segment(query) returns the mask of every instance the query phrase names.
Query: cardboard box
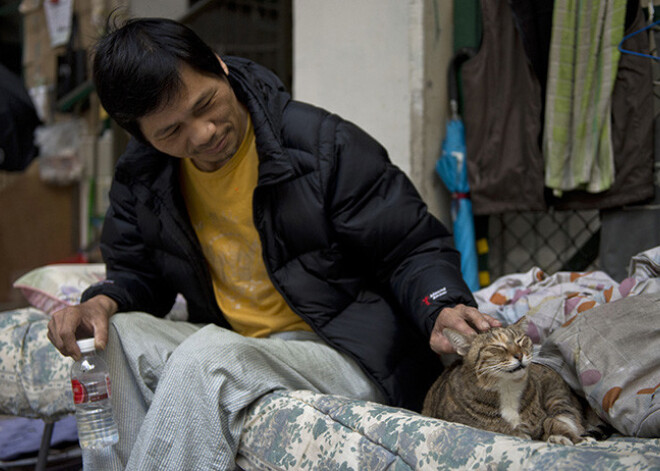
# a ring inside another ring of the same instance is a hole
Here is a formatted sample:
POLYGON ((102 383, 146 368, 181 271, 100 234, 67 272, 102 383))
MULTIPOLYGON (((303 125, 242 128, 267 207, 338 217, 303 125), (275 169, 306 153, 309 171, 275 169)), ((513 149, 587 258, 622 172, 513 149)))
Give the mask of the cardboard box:
POLYGON ((76 186, 59 187, 46 184, 39 179, 38 158, 28 168, 24 173, 12 177, 0 190, 0 311, 26 304, 22 294, 12 287, 13 282, 22 275, 35 268, 62 260, 76 254, 78 246, 78 194, 76 186))

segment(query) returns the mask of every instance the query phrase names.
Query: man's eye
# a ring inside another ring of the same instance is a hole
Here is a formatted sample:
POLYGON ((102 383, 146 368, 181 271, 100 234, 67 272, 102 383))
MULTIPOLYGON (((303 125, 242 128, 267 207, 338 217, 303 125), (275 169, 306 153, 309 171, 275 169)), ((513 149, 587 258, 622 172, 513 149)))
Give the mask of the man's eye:
POLYGON ((179 130, 179 126, 178 126, 174 128, 165 136, 165 139, 168 139, 172 137, 177 134, 179 130))
POLYGON ((207 110, 211 106, 212 102, 212 100, 209 100, 201 106, 198 110, 198 112, 202 112, 207 110))

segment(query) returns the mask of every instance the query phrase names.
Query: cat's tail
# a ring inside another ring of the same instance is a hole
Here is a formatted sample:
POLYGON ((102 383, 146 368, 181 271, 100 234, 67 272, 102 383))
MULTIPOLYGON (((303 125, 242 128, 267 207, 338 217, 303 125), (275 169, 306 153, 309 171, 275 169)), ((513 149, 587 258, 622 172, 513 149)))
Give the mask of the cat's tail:
POLYGON ((586 423, 585 426, 585 433, 581 436, 594 438, 596 440, 605 440, 618 431, 613 426, 603 420, 587 402, 584 398, 580 398, 584 408, 584 414, 586 423))
POLYGON ((598 441, 605 440, 615 433, 617 432, 615 428, 609 424, 603 421, 601 424, 595 425, 588 424, 584 434, 581 436, 585 437, 589 437, 593 438, 598 441))

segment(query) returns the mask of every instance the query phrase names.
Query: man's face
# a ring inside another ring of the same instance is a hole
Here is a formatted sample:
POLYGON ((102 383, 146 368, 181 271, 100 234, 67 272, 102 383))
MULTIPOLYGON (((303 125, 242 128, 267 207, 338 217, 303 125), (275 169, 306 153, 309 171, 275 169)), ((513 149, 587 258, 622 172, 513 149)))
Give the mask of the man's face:
POLYGON ((186 65, 182 65, 180 72, 182 83, 180 92, 170 103, 138 120, 141 129, 146 139, 157 149, 172 156, 182 158, 190 158, 200 170, 209 172, 217 170, 230 160, 239 148, 246 131, 247 121, 247 110, 237 99, 226 77, 206 75, 198 72, 186 65))

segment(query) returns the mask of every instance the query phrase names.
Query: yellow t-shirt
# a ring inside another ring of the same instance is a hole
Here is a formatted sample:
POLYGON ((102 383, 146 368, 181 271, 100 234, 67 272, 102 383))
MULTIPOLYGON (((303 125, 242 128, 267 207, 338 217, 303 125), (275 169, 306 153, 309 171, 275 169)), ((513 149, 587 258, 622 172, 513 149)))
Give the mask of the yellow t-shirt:
POLYGON ((272 333, 299 330, 312 330, 287 304, 271 282, 263 262, 261 242, 253 222, 252 199, 258 176, 258 157, 252 123, 248 118, 247 132, 239 149, 234 157, 221 168, 213 172, 201 172, 190 159, 183 159, 181 165, 181 180, 182 190, 191 221, 201 245, 211 272, 217 302, 232 327, 240 334, 252 337, 266 337, 272 333))

